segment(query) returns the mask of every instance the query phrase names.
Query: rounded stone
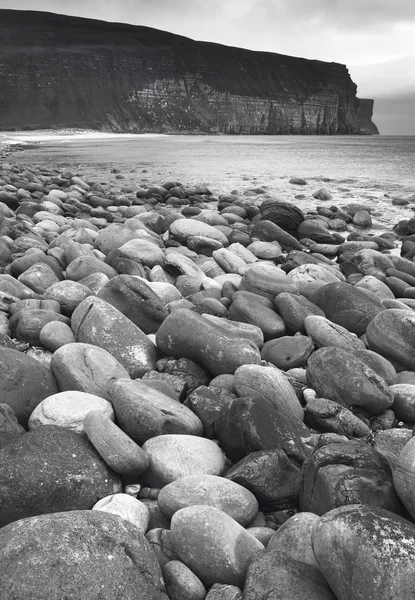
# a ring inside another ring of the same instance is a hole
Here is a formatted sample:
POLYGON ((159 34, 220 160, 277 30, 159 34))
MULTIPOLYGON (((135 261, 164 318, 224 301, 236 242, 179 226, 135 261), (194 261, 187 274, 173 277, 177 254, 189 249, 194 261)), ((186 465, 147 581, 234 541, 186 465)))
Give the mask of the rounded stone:
POLYGON ((286 371, 292 368, 303 367, 305 366, 309 357, 315 348, 313 342, 309 337, 301 335, 285 336, 265 343, 261 350, 261 355, 262 359, 271 363, 280 369, 286 371))
POLYGON ((39 334, 39 340, 44 347, 52 352, 54 352, 62 346, 71 343, 76 343, 75 337, 70 326, 64 323, 53 321, 44 325, 39 334))
POLYGON ((206 590, 203 584, 197 576, 182 562, 173 560, 167 563, 162 570, 168 596, 170 600, 203 600, 206 596, 206 590))
POLYGON ((47 288, 45 292, 45 298, 57 301, 61 307, 62 313, 70 316, 78 305, 87 297, 91 295, 91 291, 87 286, 75 281, 65 280, 66 281, 61 281, 47 288))
POLYGON ((90 411, 86 416, 84 422, 85 433, 92 444, 108 466, 116 472, 124 475, 129 474, 139 475, 145 471, 149 465, 149 459, 145 452, 108 417, 100 411, 90 411))
POLYGON ((309 358, 307 368, 307 380, 319 397, 333 400, 346 407, 355 406, 363 408, 372 414, 381 414, 393 404, 393 395, 385 381, 363 362, 350 353, 340 348, 326 347, 315 351, 309 358))
POLYGON ((390 390, 393 394, 393 403, 391 408, 394 412, 397 419, 409 423, 415 423, 415 385, 407 384, 396 384, 390 386, 390 390))
POLYGON ((248 490, 240 485, 222 477, 201 474, 185 476, 165 486, 160 492, 158 498, 158 503, 163 514, 170 519, 178 510, 190 506, 201 504, 215 507, 229 515, 244 527, 248 526, 254 519, 258 511, 258 503, 254 495, 248 490))
POLYGON ((365 290, 354 287, 352 285, 340 282, 334 283, 330 283, 318 289, 311 295, 310 300, 324 311, 326 318, 335 323, 344 327, 349 331, 359 336, 363 335, 366 331, 366 329, 374 317, 386 309, 378 298, 373 294, 365 290))
POLYGON ((124 493, 117 493, 105 497, 99 500, 92 508, 92 510, 97 510, 116 515, 129 522, 137 528, 141 533, 145 535, 149 524, 150 515, 147 506, 132 496, 124 493))
POLYGON ((85 437, 62 427, 51 425, 38 426, 0 451, 0 458, 2 466, 0 474, 0 494, 2 501, 0 508, 0 527, 18 519, 41 514, 70 510, 89 509, 102 497, 121 491, 121 484, 118 476, 110 470, 85 437))
POLYGON ((304 322, 306 334, 310 337, 317 348, 328 347, 328 346, 341 348, 348 351, 360 350, 364 351, 366 347, 362 340, 358 338, 356 334, 352 333, 345 328, 325 318, 324 316, 310 315, 305 318, 304 322))
POLYGON ((311 541, 311 536, 315 526, 319 521, 320 517, 314 513, 308 512, 301 512, 286 520, 273 534, 267 546, 267 550, 280 550, 295 560, 303 562, 318 568, 318 566, 313 551, 311 541))
POLYGON ((259 364, 261 360, 259 349, 254 343, 244 339, 239 339, 236 344, 235 337, 226 333, 214 323, 192 311, 185 309, 178 309, 169 315, 161 325, 156 335, 157 346, 164 355, 179 358, 189 358, 208 370, 214 376, 228 373, 233 374, 238 367, 244 364, 254 363, 259 364))
POLYGON ((404 505, 413 518, 415 518, 415 442, 415 438, 411 438, 404 446, 399 454, 394 466, 393 473, 393 480, 395 488, 404 505))
POLYGON ((140 377, 146 372, 155 368, 156 358, 156 348, 144 332, 118 310, 107 302, 97 297, 89 296, 74 311, 71 322, 72 329, 78 342, 92 344, 106 350, 121 364, 125 367, 131 377, 135 378, 140 377))
POLYGON ((10 406, 13 410, 20 424, 26 427, 29 417, 38 404, 47 397, 58 392, 58 386, 50 368, 40 364, 38 361, 16 350, 0 346, 0 394, 1 402, 10 406))
POLYGON ((93 410, 99 411, 110 419, 114 420, 114 411, 110 402, 102 398, 95 395, 78 391, 65 391, 50 396, 44 399, 33 411, 29 419, 29 429, 33 429, 42 425, 56 425, 69 429, 78 433, 84 433, 84 421, 87 414, 93 410))
POLYGON ((109 393, 120 426, 137 444, 142 444, 150 438, 168 433, 173 434, 185 434, 198 436, 203 434, 203 426, 199 418, 188 408, 178 401, 151 387, 140 380, 119 379, 110 386, 109 393))
POLYGON ((221 475, 225 464, 225 458, 220 448, 212 441, 201 437, 195 436, 172 434, 168 434, 151 438, 143 444, 143 448, 150 460, 150 465, 145 474, 145 481, 151 487, 161 488, 178 479, 187 475, 202 474, 221 475))
POLYGON ((252 535, 227 514, 216 508, 209 506, 198 505, 181 509, 173 515, 171 526, 172 540, 176 551, 183 563, 191 569, 207 587, 217 583, 223 583, 243 587, 249 563, 256 552, 263 549, 263 545, 252 535))
POLYGON ((265 367, 258 365, 243 365, 235 371, 235 388, 239 397, 249 397, 255 399, 266 400, 278 410, 282 412, 287 416, 292 415, 302 420, 304 416, 304 412, 295 392, 295 391, 282 371, 276 367, 265 367))
POLYGON ((114 379, 129 377, 124 367, 107 351, 91 344, 75 343, 65 345, 54 352, 51 362, 51 368, 59 387, 60 391, 76 390, 96 395, 108 400, 108 388, 114 379))
POLYGON ((134 526, 116 516, 97 511, 77 510, 44 515, 18 521, 0 530, 1 559, 0 588, 7 592, 7 597, 14 600, 40 600, 44 598, 51 600, 73 599, 80 600, 114 600, 122 596, 123 600, 168 600, 164 587, 160 568, 148 542, 134 526))
POLYGON ((412 600, 415 583, 415 528, 413 524, 388 511, 360 504, 333 509, 322 517, 315 527, 312 536, 312 546, 318 565, 338 600, 358 599, 373 600, 412 600))
POLYGON ((367 328, 367 339, 370 349, 378 353, 397 364, 400 370, 415 370, 415 335, 414 331, 415 319, 415 315, 412 310, 388 309, 375 316, 371 321, 367 328))

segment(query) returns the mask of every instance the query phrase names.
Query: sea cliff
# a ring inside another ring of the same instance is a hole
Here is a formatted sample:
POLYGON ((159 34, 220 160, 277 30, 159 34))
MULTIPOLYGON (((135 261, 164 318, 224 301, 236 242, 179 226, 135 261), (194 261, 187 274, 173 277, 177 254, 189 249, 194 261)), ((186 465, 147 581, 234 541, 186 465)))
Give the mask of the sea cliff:
POLYGON ((248 50, 192 40, 178 35, 145 27, 85 19, 34 11, 0 10, 0 130, 74 127, 119 132, 262 134, 370 134, 379 132, 371 119, 373 101, 357 99, 355 86, 345 65, 248 50))

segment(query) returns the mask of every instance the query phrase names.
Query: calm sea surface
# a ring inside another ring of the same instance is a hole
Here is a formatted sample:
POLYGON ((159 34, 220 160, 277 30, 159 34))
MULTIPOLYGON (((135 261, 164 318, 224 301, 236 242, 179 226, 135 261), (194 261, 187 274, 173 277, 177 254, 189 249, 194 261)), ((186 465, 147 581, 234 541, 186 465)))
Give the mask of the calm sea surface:
MULTIPOLYGON (((261 187, 268 193, 288 198, 287 188, 291 188, 290 196, 303 190, 296 186, 288 186, 288 178, 295 176, 305 178, 309 183, 306 193, 323 186, 344 197, 366 198, 380 202, 384 195, 404 197, 415 193, 415 136, 179 136, 92 134, 71 135, 45 133, 38 146, 13 154, 12 160, 18 163, 48 165, 71 169, 88 176, 97 177, 102 181, 115 181, 111 170, 116 169, 125 177, 127 184, 132 181, 156 184, 168 180, 178 180, 185 185, 207 183, 215 193, 227 193, 235 189, 242 193, 249 193, 249 189, 261 187)), ((19 140, 33 141, 41 139, 43 132, 11 134, 19 140)))

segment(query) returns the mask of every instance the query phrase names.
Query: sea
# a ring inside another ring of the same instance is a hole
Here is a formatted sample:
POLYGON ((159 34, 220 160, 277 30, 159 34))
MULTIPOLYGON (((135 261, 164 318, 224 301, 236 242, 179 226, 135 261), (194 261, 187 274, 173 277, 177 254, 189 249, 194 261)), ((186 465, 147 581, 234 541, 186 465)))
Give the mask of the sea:
POLYGON ((312 197, 312 192, 324 186, 331 191, 336 201, 360 201, 379 213, 381 220, 395 223, 403 208, 391 206, 391 198, 407 198, 415 194, 415 136, 239 136, 128 134, 111 134, 92 132, 15 132, 7 136, 17 143, 27 143, 27 149, 12 154, 12 162, 24 165, 40 165, 72 170, 91 179, 137 185, 160 184, 168 180, 178 181, 188 186, 205 184, 217 195, 232 192, 254 196, 256 190, 284 201, 295 201, 300 208, 308 209, 316 204, 312 197), (292 177, 304 178, 309 184, 303 188, 287 184, 292 177))

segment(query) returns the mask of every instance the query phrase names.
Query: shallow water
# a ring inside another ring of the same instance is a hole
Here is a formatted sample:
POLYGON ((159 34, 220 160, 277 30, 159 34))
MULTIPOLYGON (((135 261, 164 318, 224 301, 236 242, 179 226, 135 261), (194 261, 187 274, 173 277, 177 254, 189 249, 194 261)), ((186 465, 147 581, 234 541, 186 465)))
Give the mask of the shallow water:
POLYGON ((90 134, 75 135, 35 132, 33 133, 11 134, 15 139, 31 141, 42 139, 38 146, 13 155, 13 161, 22 164, 37 164, 68 168, 86 176, 108 182, 117 183, 110 171, 116 169, 124 176, 124 184, 159 184, 167 180, 177 180, 186 185, 206 183, 216 195, 236 190, 241 194, 256 196, 251 190, 261 188, 265 194, 295 203, 305 211, 317 205, 311 194, 322 186, 327 187, 335 197, 329 204, 343 204, 347 202, 361 202, 377 212, 380 223, 395 223, 402 218, 409 218, 412 205, 405 209, 391 205, 391 197, 406 197, 415 193, 415 136, 181 136, 90 134), (294 176, 305 178, 309 185, 302 187, 289 185, 289 178, 294 176), (295 198, 300 194, 306 197, 295 198))

